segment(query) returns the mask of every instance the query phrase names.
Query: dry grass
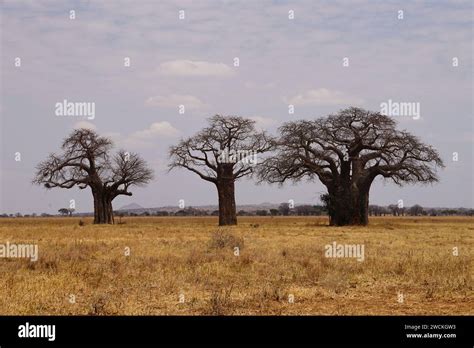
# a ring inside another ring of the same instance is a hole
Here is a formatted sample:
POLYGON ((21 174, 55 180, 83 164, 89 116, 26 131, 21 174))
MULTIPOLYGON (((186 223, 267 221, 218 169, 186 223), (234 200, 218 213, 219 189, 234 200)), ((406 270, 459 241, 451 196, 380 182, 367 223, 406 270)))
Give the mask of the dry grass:
POLYGON ((319 218, 277 217, 241 217, 237 227, 216 228, 217 218, 123 218, 124 224, 112 226, 94 226, 88 218, 81 227, 78 218, 0 219, 0 243, 38 243, 40 260, 33 262, 23 259, 0 259, 0 315, 22 314, 45 315, 50 314, 131 315, 164 314, 245 315, 250 314, 291 315, 438 314, 474 314, 472 274, 472 251, 474 231, 473 218, 372 218, 370 227, 333 228, 324 226, 326 220, 319 218), (334 242, 365 245, 365 262, 359 262, 354 259, 330 259, 324 257, 324 245, 334 242), (397 302, 397 293, 404 293, 404 303, 397 302), (451 255, 454 246, 459 248, 459 256, 451 255), (239 246, 240 256, 234 254, 234 246, 239 246), (71 304, 68 297, 73 294, 77 301, 71 304), (131 256, 124 256, 127 246, 131 252, 131 256), (294 303, 288 301, 294 295, 294 303))

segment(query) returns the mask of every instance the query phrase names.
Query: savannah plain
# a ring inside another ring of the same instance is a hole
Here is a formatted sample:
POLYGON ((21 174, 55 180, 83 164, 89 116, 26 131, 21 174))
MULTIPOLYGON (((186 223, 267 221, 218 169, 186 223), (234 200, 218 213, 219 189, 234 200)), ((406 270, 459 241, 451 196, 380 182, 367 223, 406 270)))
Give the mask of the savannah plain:
POLYGON ((217 228, 217 217, 124 217, 119 225, 93 225, 91 219, 84 219, 85 225, 80 226, 78 217, 52 218, 3 218, 0 222, 0 243, 38 243, 39 259, 35 263, 27 259, 0 258, 0 315, 405 315, 474 315, 473 271, 474 219, 469 217, 371 217, 369 227, 328 227, 326 217, 239 217, 239 226, 217 228), (339 244, 364 244, 366 260, 359 262, 354 258, 325 258, 324 246, 335 241, 339 244), (458 247, 458 256, 453 255, 453 247, 458 247), (233 252, 239 247, 239 257, 233 252))

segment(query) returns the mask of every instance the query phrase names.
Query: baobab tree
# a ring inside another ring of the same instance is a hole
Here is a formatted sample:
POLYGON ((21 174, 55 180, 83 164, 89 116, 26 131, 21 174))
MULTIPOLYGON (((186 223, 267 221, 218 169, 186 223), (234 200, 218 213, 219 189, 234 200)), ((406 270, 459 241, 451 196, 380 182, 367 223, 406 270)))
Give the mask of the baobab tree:
POLYGON ((438 181, 436 171, 438 167, 443 167, 443 163, 437 151, 430 146, 424 144, 415 136, 403 130, 397 130, 395 121, 390 117, 358 108, 351 107, 331 116, 310 121, 304 120, 289 122, 280 127, 280 137, 277 142, 275 155, 266 159, 259 168, 260 179, 273 183, 282 183, 287 180, 298 181, 304 178, 320 180, 327 188, 326 204, 330 218, 330 225, 366 225, 368 221, 369 190, 374 180, 378 175, 399 185, 406 183, 430 183, 438 181))
POLYGON ((419 216, 423 215, 425 211, 424 211, 423 207, 417 204, 415 204, 409 208, 408 213, 412 216, 419 216))
POLYGON ((273 139, 264 132, 257 131, 255 127, 255 121, 237 116, 226 116, 216 115, 208 119, 209 125, 192 137, 180 141, 178 145, 170 147, 169 153, 171 161, 169 165, 170 170, 180 167, 184 168, 198 175, 202 179, 212 183, 217 187, 219 208, 219 225, 237 225, 235 197, 235 181, 245 176, 251 176, 258 161, 258 154, 262 154, 271 148, 273 139))
POLYGON ((111 157, 112 141, 108 138, 99 136, 94 130, 84 129, 79 129, 74 131, 62 142, 62 154, 52 154, 44 161, 38 165, 33 183, 43 185, 48 189, 56 187, 70 189, 76 186, 80 189, 90 187, 94 201, 94 224, 114 224, 114 219, 112 205, 112 201, 119 195, 133 196, 129 189, 133 186, 143 186, 153 178, 153 173, 146 163, 138 154, 125 152, 121 150, 111 157))
POLYGON ((72 217, 72 215, 75 210, 76 209, 70 208, 61 208, 57 211, 63 216, 68 216, 72 217))

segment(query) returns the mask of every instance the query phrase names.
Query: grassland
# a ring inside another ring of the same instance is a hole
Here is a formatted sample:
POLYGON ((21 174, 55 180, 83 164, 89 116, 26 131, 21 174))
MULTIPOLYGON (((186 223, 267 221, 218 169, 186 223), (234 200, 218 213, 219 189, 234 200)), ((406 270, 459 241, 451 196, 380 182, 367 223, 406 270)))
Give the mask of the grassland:
POLYGON ((218 229, 216 218, 199 217, 123 218, 124 224, 102 226, 92 225, 89 219, 83 227, 74 218, 13 218, 0 220, 0 243, 38 243, 40 257, 36 263, 26 259, 0 258, 0 314, 63 315, 289 315, 333 315, 474 314, 473 269, 474 219, 461 217, 373 218, 369 227, 327 227, 325 218, 303 217, 240 217, 238 226, 218 229), (325 258, 324 245, 334 242, 350 244, 365 244, 365 259, 362 263, 350 258, 325 258), (240 255, 235 257, 234 246, 240 246, 240 255), (453 256, 453 247, 459 247, 459 256, 453 256), (399 294, 403 294, 403 302, 399 302, 399 294))

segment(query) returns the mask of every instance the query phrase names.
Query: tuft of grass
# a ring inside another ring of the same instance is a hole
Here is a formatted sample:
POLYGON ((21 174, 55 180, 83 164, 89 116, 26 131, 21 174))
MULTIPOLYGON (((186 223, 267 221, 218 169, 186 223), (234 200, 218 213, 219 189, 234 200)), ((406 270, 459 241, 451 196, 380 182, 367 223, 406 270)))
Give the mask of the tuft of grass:
POLYGON ((212 233, 209 242, 209 249, 220 249, 229 248, 233 249, 237 246, 241 251, 244 246, 244 242, 243 238, 237 236, 229 231, 223 229, 219 229, 212 233))
POLYGON ((232 303, 231 299, 231 295, 233 288, 232 283, 229 287, 225 288, 221 288, 213 289, 211 293, 210 297, 207 302, 207 306, 205 308, 203 312, 204 315, 209 315, 220 316, 225 315, 230 313, 231 307, 230 309, 232 303))

